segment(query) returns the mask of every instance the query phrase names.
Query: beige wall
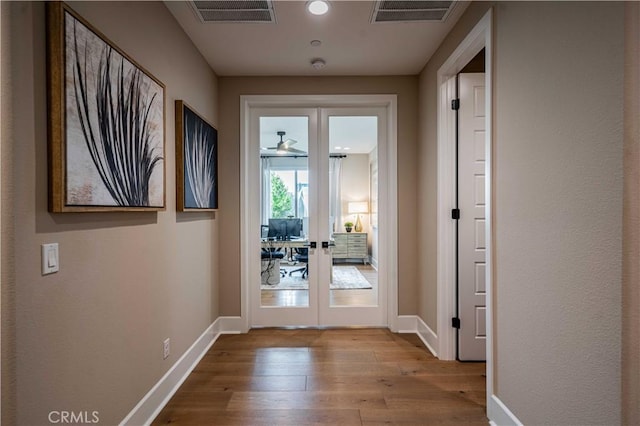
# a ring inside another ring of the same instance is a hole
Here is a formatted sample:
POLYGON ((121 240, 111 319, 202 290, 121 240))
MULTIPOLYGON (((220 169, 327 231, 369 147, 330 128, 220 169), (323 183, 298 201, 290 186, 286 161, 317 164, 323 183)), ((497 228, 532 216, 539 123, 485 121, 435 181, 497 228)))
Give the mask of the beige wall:
POLYGON ((167 210, 160 213, 136 213, 51 214, 47 212, 46 138, 45 17, 43 3, 11 3, 10 49, 6 49, 3 26, 2 64, 9 63, 13 79, 13 101, 8 105, 3 98, 3 133, 6 108, 13 109, 13 133, 3 134, 2 231, 15 233, 13 252, 3 245, 2 267, 15 268, 15 279, 3 277, 2 297, 15 291, 15 328, 3 318, 3 337, 15 338, 16 345, 9 361, 3 360, 3 378, 15 374, 18 385, 3 389, 3 418, 7 399, 16 394, 18 424, 47 424, 50 410, 98 411, 101 424, 118 424, 217 316, 217 221, 214 214, 175 214, 174 100, 183 99, 214 124, 218 123, 216 77, 161 2, 98 2, 72 3, 72 7, 166 85, 166 172, 167 210), (61 272, 43 277, 40 273, 40 243, 59 242, 61 272), (162 360, 162 341, 170 336, 172 352, 168 360, 162 360), (6 371, 6 362, 16 362, 15 371, 6 371))
POLYGON ((416 202, 419 214, 418 229, 419 249, 417 259, 417 275, 419 283, 419 292, 418 315, 432 330, 437 331, 437 279, 436 275, 437 247, 437 89, 437 71, 491 6, 492 2, 482 2, 472 3, 426 65, 419 77, 419 137, 417 150, 419 170, 416 202))
POLYGON ((437 327, 436 278, 436 164, 437 70, 488 8, 494 6, 494 120, 495 294, 495 393, 524 424, 614 424, 620 422, 620 360, 622 205, 622 3, 501 2, 472 4, 421 73, 418 153, 420 162, 419 185, 421 219, 419 232, 423 250, 419 259, 420 297, 419 314, 434 331, 437 327))
POLYGON ((495 280, 496 394, 524 424, 618 424, 620 420, 620 370, 622 181, 623 3, 571 2, 500 2, 495 7, 494 76, 494 134, 495 280))
POLYGON ((415 184, 417 173, 416 149, 417 115, 417 77, 413 76, 386 77, 236 77, 220 77, 219 82, 220 117, 219 136, 220 179, 223 184, 220 191, 220 240, 225 247, 220 253, 220 315, 240 315, 240 223, 239 219, 240 211, 240 95, 280 94, 398 94, 398 213, 401 226, 398 231, 399 245, 399 313, 404 314, 415 314, 417 309, 416 298, 417 292, 415 268, 417 240, 415 231, 417 216, 415 201, 415 184))
MULTIPOLYGON (((348 213, 348 203, 352 201, 364 201, 369 202, 369 154, 350 154, 342 161, 342 183, 341 187, 342 205, 342 219, 339 225, 338 231, 344 232, 343 225, 346 221, 356 222, 356 215, 348 213)), ((369 232, 369 216, 361 213, 360 217, 363 228, 363 232, 369 232)))
POLYGON ((624 174, 623 247, 623 273, 622 370, 622 423, 629 425, 640 424, 640 246, 640 77, 640 6, 639 2, 627 2, 625 6, 625 79, 624 174))
POLYGON ((10 62, 6 58, 6 52, 11 51, 11 34, 14 29, 12 24, 17 20, 13 14, 14 10, 9 2, 0 2, 0 25, 1 33, 0 37, 1 69, 1 91, 0 98, 1 102, 0 121, 0 156, 3 160, 0 167, 0 189, 1 193, 0 208, 1 227, 0 260, 1 279, 0 296, 1 322, 2 326, 0 347, 1 361, 1 387, 0 391, 1 399, 1 414, 0 423, 7 425, 15 424, 15 406, 16 402, 15 391, 16 386, 15 379, 15 272, 13 266, 13 227, 9 225, 7 212, 13 202, 12 197, 13 193, 12 188, 8 183, 12 181, 12 163, 3 159, 12 158, 13 147, 11 142, 14 138, 13 117, 11 102, 13 97, 14 79, 10 62))

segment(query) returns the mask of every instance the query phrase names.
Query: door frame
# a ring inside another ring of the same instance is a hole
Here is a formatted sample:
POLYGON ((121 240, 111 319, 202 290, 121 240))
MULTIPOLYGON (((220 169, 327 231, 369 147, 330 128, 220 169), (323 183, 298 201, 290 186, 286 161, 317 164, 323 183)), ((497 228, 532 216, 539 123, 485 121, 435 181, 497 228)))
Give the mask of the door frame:
POLYGON ((397 238, 398 220, 397 195, 397 95, 374 95, 244 95, 240 97, 240 242, 241 322, 243 331, 248 331, 251 326, 251 293, 249 284, 252 274, 251 251, 255 249, 251 229, 251 207, 259 197, 257 185, 249 185, 250 175, 254 161, 250 145, 250 120, 251 110, 255 108, 331 108, 354 107, 381 107, 386 109, 387 127, 387 148, 383 155, 378 155, 379 161, 386 161, 388 173, 387 183, 388 187, 386 198, 379 201, 380 245, 386 244, 387 254, 384 259, 387 263, 385 280, 387 284, 386 291, 386 324, 393 332, 398 330, 398 287, 397 260, 398 244, 397 238))
POLYGON ((494 302, 493 298, 494 246, 493 224, 495 220, 493 205, 492 109, 492 66, 493 56, 492 33, 492 20, 493 8, 489 10, 458 46, 437 72, 438 97, 437 144, 438 159, 437 186, 437 314, 438 357, 443 360, 454 360, 456 356, 456 333, 450 322, 456 312, 456 241, 455 222, 451 218, 451 209, 455 207, 456 159, 455 153, 456 141, 456 127, 455 112, 451 108, 451 101, 456 98, 456 76, 475 55, 485 48, 485 83, 486 97, 485 101, 486 117, 485 149, 486 159, 485 165, 486 227, 486 325, 487 329, 486 352, 487 400, 491 399, 493 392, 494 368, 494 302))

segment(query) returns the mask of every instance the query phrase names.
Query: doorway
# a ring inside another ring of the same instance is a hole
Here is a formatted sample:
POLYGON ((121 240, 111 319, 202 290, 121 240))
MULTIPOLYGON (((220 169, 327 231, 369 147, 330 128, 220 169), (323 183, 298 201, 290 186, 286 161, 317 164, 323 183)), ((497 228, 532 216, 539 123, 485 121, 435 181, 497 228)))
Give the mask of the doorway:
POLYGON ((485 53, 485 134, 483 147, 485 154, 485 221, 484 226, 486 265, 484 273, 486 290, 486 308, 484 317, 486 330, 486 376, 488 417, 493 418, 500 409, 493 400, 494 363, 493 332, 494 323, 493 300, 493 253, 492 170, 492 43, 492 12, 490 9, 458 46, 437 72, 438 96, 438 178, 437 283, 438 302, 437 335, 438 357, 442 360, 452 360, 456 358, 456 330, 451 321, 457 315, 456 276, 456 244, 455 219, 452 219, 452 211, 456 206, 456 115, 451 102, 456 99, 456 76, 484 47, 485 53))
POLYGON ((309 107, 308 98, 285 97, 293 102, 285 107, 277 101, 254 97, 246 103, 244 149, 243 155, 246 181, 242 186, 251 197, 243 196, 243 241, 242 282, 248 304, 247 315, 248 327, 281 326, 388 326, 389 310, 397 317, 397 308, 390 308, 389 295, 395 301, 397 284, 393 273, 394 255, 381 247, 384 240, 394 247, 393 234, 386 229, 392 222, 390 209, 379 210, 379 200, 395 197, 388 185, 379 185, 381 174, 390 179, 396 170, 378 162, 378 150, 387 153, 396 140, 388 124, 394 102, 381 106, 367 106, 367 96, 352 97, 357 104, 346 107, 339 105, 351 97, 338 96, 337 103, 319 102, 309 107), (386 251, 388 257, 380 259, 386 251))

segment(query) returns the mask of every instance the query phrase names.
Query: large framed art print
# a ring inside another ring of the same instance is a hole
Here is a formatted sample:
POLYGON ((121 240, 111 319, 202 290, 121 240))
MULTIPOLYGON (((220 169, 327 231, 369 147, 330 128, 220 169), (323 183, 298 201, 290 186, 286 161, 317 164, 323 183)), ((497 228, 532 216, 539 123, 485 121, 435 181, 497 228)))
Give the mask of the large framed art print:
POLYGON ((156 211, 165 209, 165 86, 67 5, 62 2, 48 2, 47 7, 48 101, 49 211, 55 212, 122 211, 156 211))
POLYGON ((189 106, 181 100, 176 100, 175 105, 176 127, 176 203, 177 211, 214 211, 218 209, 218 176, 217 153, 217 129, 199 115, 189 106))

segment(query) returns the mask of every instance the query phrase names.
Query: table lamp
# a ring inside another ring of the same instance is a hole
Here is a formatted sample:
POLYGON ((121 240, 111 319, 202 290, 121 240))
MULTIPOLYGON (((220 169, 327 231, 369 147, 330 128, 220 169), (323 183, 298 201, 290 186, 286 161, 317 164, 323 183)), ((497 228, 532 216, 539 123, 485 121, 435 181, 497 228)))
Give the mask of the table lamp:
POLYGON ((360 219, 360 214, 364 213, 368 213, 368 204, 365 200, 365 202, 348 202, 348 210, 349 214, 357 214, 357 219, 355 225, 355 232, 362 232, 362 225, 360 219))

